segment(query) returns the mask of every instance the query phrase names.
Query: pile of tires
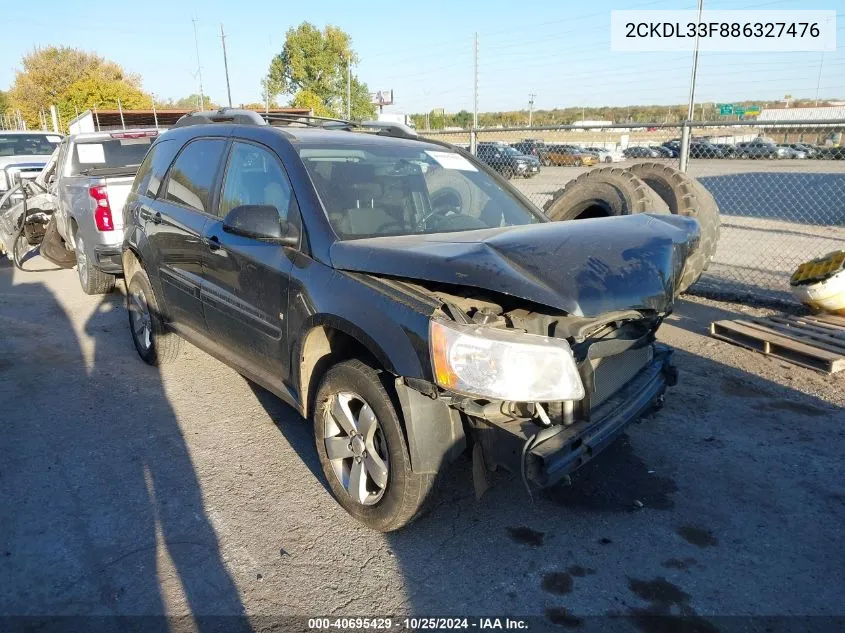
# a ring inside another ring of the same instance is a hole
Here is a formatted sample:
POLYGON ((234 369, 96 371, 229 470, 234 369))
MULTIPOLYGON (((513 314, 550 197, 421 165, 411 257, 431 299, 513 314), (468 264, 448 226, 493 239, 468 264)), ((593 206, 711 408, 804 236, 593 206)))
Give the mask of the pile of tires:
POLYGON ((657 162, 642 162, 625 168, 609 167, 594 169, 581 175, 553 194, 543 208, 547 216, 554 221, 564 221, 645 213, 668 213, 695 218, 700 223, 701 237, 698 247, 689 258, 676 287, 678 293, 684 292, 700 277, 711 261, 718 243, 720 227, 719 209, 712 195, 696 180, 680 171, 657 162))

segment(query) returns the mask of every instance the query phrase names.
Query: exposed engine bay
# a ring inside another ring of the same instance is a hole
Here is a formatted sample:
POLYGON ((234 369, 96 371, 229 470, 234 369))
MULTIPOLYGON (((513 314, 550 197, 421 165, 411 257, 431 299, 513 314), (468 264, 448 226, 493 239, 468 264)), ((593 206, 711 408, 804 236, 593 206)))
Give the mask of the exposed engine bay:
MULTIPOLYGON (((530 480, 542 486, 558 481, 587 461, 618 433, 625 424, 648 410, 662 405, 664 388, 675 384, 678 375, 671 361, 671 350, 656 342, 656 332, 668 312, 641 310, 619 310, 588 317, 575 316, 518 298, 492 292, 435 283, 403 280, 399 284, 434 297, 442 303, 443 316, 456 322, 523 332, 532 335, 567 340, 584 386, 584 398, 577 400, 542 402, 515 402, 482 399, 456 394, 450 396, 449 406, 461 412, 474 447, 473 457, 489 467, 500 466, 521 474, 526 484, 530 480)), ((484 469, 474 468, 476 476, 484 469)))

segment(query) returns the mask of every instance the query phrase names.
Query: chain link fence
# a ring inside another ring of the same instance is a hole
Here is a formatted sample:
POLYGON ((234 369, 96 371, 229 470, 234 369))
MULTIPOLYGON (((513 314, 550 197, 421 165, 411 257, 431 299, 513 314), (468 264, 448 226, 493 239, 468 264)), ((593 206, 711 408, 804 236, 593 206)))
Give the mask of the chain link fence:
POLYGON ((683 126, 662 124, 629 124, 588 127, 563 126, 539 128, 513 128, 425 132, 421 134, 464 147, 508 179, 542 210, 562 187, 585 171, 602 167, 625 168, 639 161, 660 162, 679 169, 683 163, 688 174, 699 180, 714 197, 720 208, 722 223, 720 242, 709 268, 691 290, 706 295, 766 302, 790 302, 789 278, 801 262, 845 247, 845 121, 799 123, 791 122, 691 124, 689 150, 681 160, 683 126))

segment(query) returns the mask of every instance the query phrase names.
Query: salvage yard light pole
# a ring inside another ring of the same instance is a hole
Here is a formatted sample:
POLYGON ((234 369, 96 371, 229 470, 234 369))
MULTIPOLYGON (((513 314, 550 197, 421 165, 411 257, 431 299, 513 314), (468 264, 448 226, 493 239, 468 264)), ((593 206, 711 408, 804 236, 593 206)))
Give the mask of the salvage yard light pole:
POLYGON ((532 125, 533 115, 534 99, 537 93, 529 93, 529 112, 528 125, 529 129, 532 125))
MULTIPOLYGON (((694 45, 693 60, 691 73, 690 88, 687 118, 683 125, 679 161, 679 169, 685 173, 687 169, 690 139, 690 126, 694 114, 695 92, 697 71, 699 52, 699 31, 696 27, 696 36, 694 45)), ((697 24, 701 23, 703 7, 703 0, 698 0, 697 20, 697 24)))
POLYGON ((470 135, 470 152, 474 155, 476 154, 478 119, 478 34, 474 32, 473 57, 473 118, 472 129, 470 135))

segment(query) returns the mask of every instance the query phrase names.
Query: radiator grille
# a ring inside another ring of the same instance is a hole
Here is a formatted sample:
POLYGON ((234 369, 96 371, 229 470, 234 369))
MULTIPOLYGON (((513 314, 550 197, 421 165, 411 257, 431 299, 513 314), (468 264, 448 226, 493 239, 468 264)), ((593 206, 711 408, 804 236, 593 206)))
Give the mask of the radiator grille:
POLYGON ((624 386, 640 372, 644 366, 653 359, 653 349, 650 344, 640 348, 628 350, 620 354, 591 361, 594 369, 594 390, 591 395, 590 406, 594 407, 602 403, 624 386))

